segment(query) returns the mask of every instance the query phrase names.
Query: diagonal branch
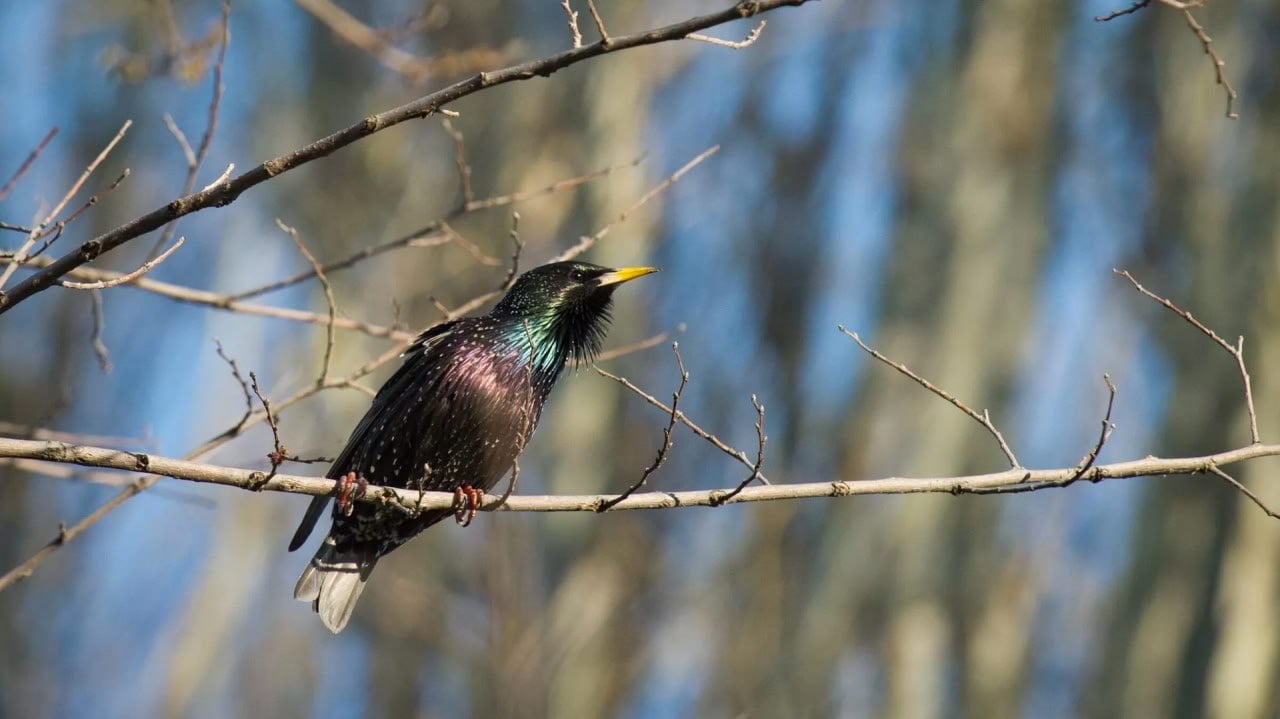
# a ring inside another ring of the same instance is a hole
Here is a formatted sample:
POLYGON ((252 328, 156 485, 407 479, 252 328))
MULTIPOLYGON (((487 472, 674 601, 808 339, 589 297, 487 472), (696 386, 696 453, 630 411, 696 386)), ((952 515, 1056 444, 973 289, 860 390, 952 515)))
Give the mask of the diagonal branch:
POLYGON ((990 418, 989 412, 985 410, 980 414, 970 408, 953 395, 917 374, 903 364, 895 362, 863 342, 857 333, 851 332, 842 326, 838 326, 839 331, 852 339, 865 351, 876 359, 907 377, 934 394, 948 402, 984 427, 994 438, 1013 469, 1017 469, 1021 466, 1012 450, 990 418))
POLYGON ((1229 343, 1197 319, 1189 312, 1179 307, 1171 301, 1152 292, 1139 283, 1127 270, 1113 269, 1113 273, 1126 279, 1143 295, 1155 301, 1183 319, 1227 352, 1235 359, 1242 381, 1250 427, 1251 441, 1255 444, 1260 442, 1257 418, 1254 403, 1250 376, 1247 370, 1243 356, 1244 336, 1238 336, 1235 346, 1229 343))
POLYGON ((0 188, 0 202, 4 201, 18 182, 34 163, 60 129, 55 125, 45 135, 10 178, 0 188))
POLYGON ((561 69, 608 53, 683 39, 690 34, 731 21, 764 13, 786 6, 799 6, 813 0, 755 0, 737 3, 726 9, 662 27, 597 42, 491 72, 483 72, 390 110, 370 116, 350 126, 299 149, 264 162, 224 183, 174 200, 130 222, 84 243, 52 264, 26 279, 0 298, 0 314, 50 286, 70 271, 133 239, 159 228, 176 218, 213 207, 220 207, 232 203, 244 192, 274 177, 326 156, 348 145, 403 122, 432 115, 449 103, 495 86, 550 75, 561 69))

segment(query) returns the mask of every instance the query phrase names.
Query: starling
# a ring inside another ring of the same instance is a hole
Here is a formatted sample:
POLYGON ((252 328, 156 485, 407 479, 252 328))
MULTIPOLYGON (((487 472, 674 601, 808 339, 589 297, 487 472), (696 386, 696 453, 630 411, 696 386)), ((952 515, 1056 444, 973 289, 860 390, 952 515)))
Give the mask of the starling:
MULTIPOLYGON (((478 494, 490 489, 512 468, 538 421, 543 404, 569 358, 588 362, 598 353, 609 319, 613 291, 621 283, 657 271, 646 267, 611 269, 580 262, 558 262, 535 268, 520 276, 488 315, 445 322, 423 332, 404 354, 403 364, 379 391, 326 476, 340 481, 339 501, 334 509, 332 529, 297 582, 294 598, 311 602, 328 630, 341 632, 377 560, 431 525, 453 514, 453 510, 426 511, 415 516, 367 503, 351 503, 349 493, 354 482, 406 489, 455 492, 469 498, 473 510, 478 494)), ((330 500, 328 496, 314 498, 288 548, 293 552, 304 543, 330 500)))

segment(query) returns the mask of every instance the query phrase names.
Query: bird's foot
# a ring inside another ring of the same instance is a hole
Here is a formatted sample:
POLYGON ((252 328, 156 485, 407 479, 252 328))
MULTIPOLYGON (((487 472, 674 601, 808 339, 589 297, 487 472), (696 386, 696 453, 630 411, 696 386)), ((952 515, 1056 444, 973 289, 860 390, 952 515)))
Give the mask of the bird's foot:
POLYGON ((475 488, 469 485, 464 485, 455 489, 455 507, 454 514, 456 523, 464 527, 469 526, 474 519, 480 506, 485 490, 475 488))
POLYGON ((361 497, 366 493, 368 486, 368 480, 362 475, 358 475, 354 472, 349 472, 338 479, 338 493, 336 505, 337 510, 344 516, 351 516, 355 505, 355 500, 361 497))

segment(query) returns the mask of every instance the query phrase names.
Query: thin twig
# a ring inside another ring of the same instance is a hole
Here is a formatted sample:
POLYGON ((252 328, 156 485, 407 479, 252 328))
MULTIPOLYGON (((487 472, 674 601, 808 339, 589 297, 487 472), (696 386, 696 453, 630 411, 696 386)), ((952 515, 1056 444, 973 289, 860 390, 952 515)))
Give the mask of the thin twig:
POLYGON ((1261 442, 1251 386, 1251 379, 1246 367, 1243 355, 1244 336, 1239 336, 1234 347, 1208 327, 1192 316, 1190 312, 1182 309, 1169 300, 1150 291, 1137 281, 1127 270, 1113 269, 1113 273, 1125 278, 1143 295, 1155 301, 1183 319, 1231 355, 1235 360, 1242 381, 1249 421, 1251 442, 1255 444, 1261 442))
POLYGON ((1276 519, 1280 519, 1280 514, 1271 508, 1255 493, 1242 483, 1218 467, 1217 464, 1211 463, 1205 470, 1221 478, 1245 496, 1270 517, 1276 519))
POLYGON ((574 49, 581 48, 583 44, 583 39, 578 24, 578 13, 572 9, 568 0, 562 0, 561 5, 565 11, 568 18, 568 24, 571 32, 574 49))
POLYGON ((235 169, 235 163, 229 163, 226 169, 216 178, 210 183, 202 188, 202 191, 207 191, 221 184, 227 180, 235 169))
POLYGON ((196 166, 197 162, 195 153, 186 136, 169 113, 164 113, 163 120, 167 128, 178 143, 182 152, 188 168, 196 166))
MULTIPOLYGON (((117 145, 131 126, 133 120, 126 120, 119 130, 96 157, 90 163, 68 191, 43 220, 36 224, 24 243, 14 255, 15 262, 8 265, 0 275, 0 289, 4 286, 15 271, 29 256, 29 252, 42 233, 61 212, 66 205, 78 192, 89 177, 117 145)), ((15 292, 0 296, 0 306, 4 305, 17 292, 15 288, 15 292)))
POLYGON ((608 511, 643 487, 651 475, 664 464, 674 442, 673 431, 680 414, 678 405, 689 379, 689 375, 679 351, 678 342, 673 342, 671 346, 680 374, 680 380, 677 388, 673 393, 668 422, 663 431, 663 440, 653 461, 643 471, 640 477, 622 493, 610 500, 601 503, 596 511, 601 512, 608 511))
POLYGON ((67 216, 42 231, 35 230, 36 239, 43 240, 39 248, 29 253, 29 259, 42 255, 62 234, 66 227, 83 213, 95 205, 104 197, 116 189, 131 173, 130 168, 126 168, 105 189, 93 195, 85 202, 67 216))
MULTIPOLYGON (((187 163, 187 172, 183 185, 182 196, 189 196, 194 188, 199 170, 207 158, 217 126, 220 104, 225 89, 223 75, 227 50, 230 38, 229 28, 230 2, 224 2, 221 8, 221 17, 218 44, 218 56, 213 68, 213 85, 211 99, 208 107, 206 128, 198 148, 193 152, 185 136, 173 121, 166 115, 166 122, 172 134, 178 139, 187 163)), ((167 244, 176 232, 180 216, 176 216, 165 225, 160 236, 147 255, 154 256, 167 244)), ((213 185, 206 187, 203 192, 218 184, 216 180, 213 185)), ((228 168, 228 173, 233 169, 233 165, 228 168)))
POLYGON ((662 181, 650 189, 616 218, 604 226, 593 235, 582 237, 580 241, 557 256, 552 262, 569 260, 581 255, 606 236, 613 228, 626 221, 630 215, 675 183, 691 170, 720 149, 720 145, 714 145, 696 156, 662 181))
MULTIPOLYGON (((750 469, 754 469, 754 465, 745 452, 732 447, 694 422, 682 411, 677 410, 676 414, 679 421, 697 435, 711 444, 722 452, 733 458, 750 469)), ((618 383, 639 396, 651 405, 668 414, 672 413, 672 409, 624 377, 612 374, 593 363, 591 368, 602 376, 618 383)), ((770 484, 769 480, 761 473, 758 478, 763 484, 770 484)))
MULTIPOLYGON (((156 280, 145 276, 128 283, 123 286, 155 294, 181 302, 209 307, 229 312, 325 326, 331 322, 327 314, 236 301, 231 296, 156 280)), ((416 337, 413 333, 364 321, 339 316, 332 319, 332 325, 338 329, 356 331, 374 337, 382 337, 406 342, 416 337)), ((123 277, 125 273, 82 267, 69 272, 67 276, 90 282, 113 280, 123 277)), ((38 257, 26 263, 31 267, 45 267, 53 261, 38 257)), ((0 252, 0 263, 14 261, 0 252)))
POLYGON ((1109 393, 1108 401, 1104 417, 1101 422, 1101 431, 1098 440, 1077 466, 1077 472, 1068 480, 1067 484, 1071 484, 1083 477, 1095 463, 1101 451, 1115 428, 1111 421, 1115 398, 1117 389, 1108 374, 1104 374, 1103 379, 1109 393))
POLYGON ((594 23, 601 38, 601 44, 607 47, 611 43, 611 39, 607 31, 601 15, 596 7, 595 0, 586 0, 589 12, 592 17, 594 23))
MULTIPOLYGON (((1188 7, 1182 7, 1181 9, 1188 26, 1200 41, 1206 55, 1210 57, 1213 64, 1217 84, 1223 87, 1226 97, 1226 117, 1230 119, 1238 119, 1239 115, 1233 109, 1234 103, 1237 97, 1236 91, 1225 75, 1225 63, 1213 48, 1212 40, 1203 27, 1198 23, 1188 7)), ((1171 4, 1169 0, 1161 0, 1167 4, 1171 4)))
POLYGON ((0 230, 4 230, 18 232, 24 234, 31 233, 32 228, 24 226, 11 224, 11 223, 0 221, 0 230))
POLYGON ((750 475, 745 479, 732 491, 726 495, 718 497, 714 506, 720 506, 736 497, 749 485, 754 481, 761 478, 761 471, 764 460, 767 437, 764 430, 765 412, 763 404, 759 402, 757 397, 753 394, 750 399, 757 413, 757 421, 755 425, 757 436, 757 457, 750 475))
POLYGON ((857 333, 851 332, 842 326, 838 326, 839 331, 854 340, 863 350, 882 363, 894 369, 934 394, 951 404, 985 428, 993 437, 1012 468, 1016 469, 1021 466, 1012 450, 990 418, 989 413, 985 410, 980 414, 969 407, 953 395, 918 375, 903 364, 895 362, 864 343, 857 333))
MULTIPOLYGON (((1234 110, 1234 104, 1238 94, 1225 75, 1225 62, 1212 47, 1212 39, 1190 11, 1205 6, 1205 0, 1158 0, 1160 4, 1182 13, 1188 27, 1201 43, 1205 54, 1209 56, 1214 66, 1215 78, 1218 85, 1222 86, 1226 95, 1226 117, 1230 119, 1238 119, 1239 115, 1234 110)), ((1122 16, 1133 14, 1149 6, 1153 0, 1137 0, 1128 7, 1093 18, 1099 22, 1107 22, 1122 16)))
POLYGON ((502 264, 501 260, 486 253, 477 245, 467 239, 447 222, 440 222, 440 231, 452 242, 461 247, 479 263, 488 266, 496 266, 502 264))
POLYGON ((321 371, 317 380, 317 386, 322 386, 327 382, 335 340, 335 328, 334 323, 337 312, 336 300, 330 283, 321 265, 301 240, 295 228, 286 224, 277 217, 276 223, 279 228, 288 235, 304 258, 311 266, 314 273, 322 285, 327 305, 328 321, 326 325, 326 345, 323 357, 321 371))
MULTIPOLYGON (((364 247, 346 258, 326 264, 324 268, 326 273, 350 267, 368 258, 387 251, 407 247, 429 247, 453 243, 454 237, 441 230, 444 223, 471 212, 520 203, 538 197, 552 194, 605 177, 621 169, 636 166, 644 160, 642 155, 632 161, 608 167, 588 174, 559 181, 538 189, 506 194, 475 201, 468 207, 453 211, 444 218, 406 235, 381 244, 364 247)), ((231 295, 230 299, 239 301, 287 287, 309 279, 315 276, 313 272, 303 272, 284 279, 231 295)))
POLYGON ((1123 9, 1113 11, 1104 16, 1095 16, 1094 20, 1098 22, 1107 22, 1119 17, 1135 13, 1145 8, 1150 4, 1151 0, 1137 0, 1128 7, 1123 9))
POLYGON ((279 468, 289 456, 288 451, 282 443, 279 432, 278 421, 272 412, 270 402, 261 391, 255 373, 251 371, 250 376, 251 388, 261 404, 273 439, 273 450, 267 454, 271 467, 270 472, 261 480, 263 485, 275 475, 279 468))
POLYGON ((472 185, 472 169, 466 158, 464 134, 460 131, 454 128, 449 118, 443 118, 442 123, 443 128, 453 141, 455 166, 459 175, 462 197, 460 207, 465 208, 471 205, 474 200, 474 193, 472 185))
POLYGON ((4 201, 21 178, 34 163, 59 130, 58 126, 53 126, 31 152, 15 172, 0 188, 0 202, 4 201))
POLYGON ((103 340, 103 334, 105 323, 101 294, 97 289, 91 292, 91 309, 93 321, 93 326, 91 336, 91 345, 100 368, 104 374, 111 372, 112 368, 108 350, 103 340))
MULTIPOLYGON (((599 353, 593 361, 597 362, 608 361, 654 347, 665 342, 672 336, 672 332, 663 332, 642 340, 610 350, 599 353)), ((685 332, 685 325, 679 324, 674 333, 679 334, 685 332)))
POLYGON ((241 375, 237 362, 226 353, 219 340, 214 338, 216 352, 223 361, 228 364, 232 375, 239 385, 242 391, 246 406, 244 414, 233 426, 234 431, 242 428, 252 415, 254 410, 253 400, 250 391, 249 383, 241 375))
POLYGON ((132 282, 145 274, 168 258, 172 254, 185 243, 185 237, 179 237, 175 243, 161 254, 145 263, 133 271, 112 279, 93 282, 78 282, 66 280, 60 280, 60 284, 64 287, 80 290, 101 290, 132 282))
POLYGON ((513 251, 511 259, 511 265, 507 276, 503 282, 500 289, 504 292, 510 290, 519 274, 520 257, 524 247, 524 242, 520 239, 519 232, 519 226, 520 216, 519 212, 513 212, 511 229, 509 235, 513 245, 513 251))
POLYGON ((766 21, 761 20, 759 24, 751 30, 744 40, 735 42, 696 33, 692 33, 686 37, 686 39, 698 41, 738 50, 746 48, 753 44, 757 41, 766 25, 766 21))

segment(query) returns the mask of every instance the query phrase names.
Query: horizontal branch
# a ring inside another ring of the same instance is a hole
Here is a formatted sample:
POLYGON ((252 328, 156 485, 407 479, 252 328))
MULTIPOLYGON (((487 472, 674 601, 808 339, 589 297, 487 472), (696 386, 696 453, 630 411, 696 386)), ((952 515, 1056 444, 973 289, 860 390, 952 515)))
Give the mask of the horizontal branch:
POLYGON ((727 9, 651 30, 609 39, 491 72, 483 72, 390 110, 372 116, 295 151, 264 162, 235 178, 174 200, 130 222, 84 243, 49 266, 30 276, 0 297, 0 315, 32 295, 45 289, 72 270, 133 239, 157 229, 178 218, 207 208, 224 206, 236 200, 243 192, 276 176, 323 157, 370 135, 406 121, 430 116, 447 104, 490 87, 550 75, 559 70, 596 56, 637 47, 684 39, 690 34, 734 20, 761 14, 785 6, 799 6, 810 0, 744 0, 727 9))
MULTIPOLYGON (((1166 459, 1151 457, 1131 461, 1093 466, 1081 475, 1077 467, 1034 470, 1012 469, 994 473, 948 477, 847 480, 734 488, 634 494, 608 508, 612 511, 722 505, 737 503, 880 494, 941 493, 964 494, 1004 487, 1050 488, 1065 486, 1076 479, 1097 482, 1107 479, 1210 473, 1221 467, 1263 457, 1280 456, 1280 444, 1258 444, 1209 455, 1166 459)), ((264 471, 198 463, 146 453, 49 441, 0 438, 0 457, 46 461, 137 472, 190 481, 223 485, 256 491, 268 491, 321 496, 334 494, 337 482, 323 478, 277 474, 269 478, 264 471)), ((599 511, 617 495, 580 495, 511 496, 504 501, 497 495, 484 496, 480 510, 546 512, 599 511)), ((456 500, 453 493, 412 491, 370 485, 359 501, 394 505, 410 511, 452 508, 456 500)))

